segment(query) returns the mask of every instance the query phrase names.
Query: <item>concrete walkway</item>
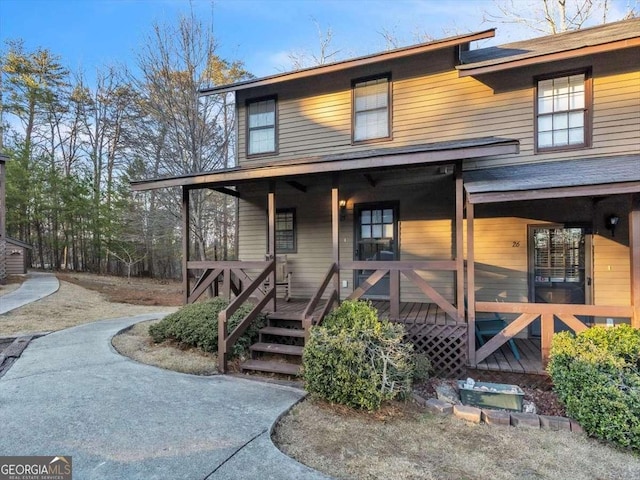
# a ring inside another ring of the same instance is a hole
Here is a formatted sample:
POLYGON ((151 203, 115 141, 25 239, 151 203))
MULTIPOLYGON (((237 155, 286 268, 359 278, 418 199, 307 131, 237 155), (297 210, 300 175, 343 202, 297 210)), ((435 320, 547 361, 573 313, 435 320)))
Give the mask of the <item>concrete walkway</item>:
POLYGON ((223 376, 201 377, 173 372, 141 364, 120 355, 111 346, 110 339, 120 330, 134 323, 159 317, 149 314, 88 324, 57 332, 33 341, 14 365, 0 381, 0 455, 72 455, 74 480, 93 479, 283 479, 325 479, 329 478, 294 461, 277 450, 270 440, 270 430, 279 416, 304 396, 303 392, 292 388, 223 376))
POLYGON ((0 297, 0 314, 3 314, 48 296, 56 292, 59 288, 59 282, 55 275, 51 273, 37 272, 30 272, 27 280, 16 290, 0 297))

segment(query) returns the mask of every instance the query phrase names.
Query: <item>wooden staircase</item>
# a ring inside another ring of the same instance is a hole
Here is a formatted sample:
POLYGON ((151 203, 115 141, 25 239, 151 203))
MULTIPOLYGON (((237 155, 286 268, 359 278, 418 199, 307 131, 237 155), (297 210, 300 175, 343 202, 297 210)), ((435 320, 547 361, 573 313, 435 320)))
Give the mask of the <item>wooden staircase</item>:
POLYGON ((281 374, 293 376, 300 376, 305 333, 302 324, 303 317, 301 313, 275 312, 267 314, 267 325, 260 330, 258 342, 250 346, 251 358, 241 364, 241 370, 246 371, 281 374))

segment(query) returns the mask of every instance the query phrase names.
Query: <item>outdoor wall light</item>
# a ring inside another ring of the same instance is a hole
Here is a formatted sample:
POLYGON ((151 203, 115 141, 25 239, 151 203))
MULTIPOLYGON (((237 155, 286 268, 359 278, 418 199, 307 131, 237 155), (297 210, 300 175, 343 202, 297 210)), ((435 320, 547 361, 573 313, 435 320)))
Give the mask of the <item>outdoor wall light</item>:
POLYGON ((345 220, 346 218, 346 207, 347 203, 346 200, 341 200, 339 201, 340 215, 340 220, 345 220))
POLYGON ((620 219, 617 215, 613 214, 606 217, 605 223, 605 227, 609 230, 611 231, 612 237, 615 237, 615 229, 618 224, 620 219))

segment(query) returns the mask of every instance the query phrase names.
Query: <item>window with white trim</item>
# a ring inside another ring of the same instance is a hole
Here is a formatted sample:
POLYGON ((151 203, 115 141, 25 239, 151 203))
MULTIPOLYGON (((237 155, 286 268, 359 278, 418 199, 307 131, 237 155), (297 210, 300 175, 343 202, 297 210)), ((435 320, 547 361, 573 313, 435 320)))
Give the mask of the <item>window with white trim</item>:
POLYGON ((537 84, 536 127, 537 134, 536 143, 537 150, 587 147, 589 143, 589 82, 587 72, 538 80, 537 84))
POLYGON ((247 102, 247 154, 252 155, 276 152, 276 98, 269 98, 260 100, 247 102))
POLYGON ((383 77, 354 82, 353 87, 353 141, 356 142, 377 139, 390 138, 390 80, 388 76, 383 77))

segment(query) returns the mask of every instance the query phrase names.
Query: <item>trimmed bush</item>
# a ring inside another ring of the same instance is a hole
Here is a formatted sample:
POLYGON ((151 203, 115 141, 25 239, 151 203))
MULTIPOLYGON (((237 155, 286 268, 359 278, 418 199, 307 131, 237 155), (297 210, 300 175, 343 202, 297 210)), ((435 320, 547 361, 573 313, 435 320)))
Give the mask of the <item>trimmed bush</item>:
MULTIPOLYGON (((216 298, 202 302, 186 305, 176 312, 166 316, 160 322, 149 327, 149 333, 155 343, 171 339, 183 345, 197 347, 206 352, 218 352, 218 314, 229 305, 228 301, 220 297, 216 298)), ((264 316, 259 316, 238 340, 230 353, 232 358, 243 355, 258 336, 258 331, 264 324, 264 316)), ((232 331, 254 306, 245 302, 228 321, 228 332, 232 331)))
POLYGON ((565 406, 569 416, 577 420, 588 434, 636 450, 640 450, 640 331, 627 325, 621 325, 613 328, 593 327, 576 335, 569 332, 564 332, 554 335, 550 356, 550 361, 547 369, 552 379, 556 393, 565 406))
POLYGON ((322 326, 313 326, 303 354, 303 374, 307 391, 331 402, 343 404, 357 409, 377 410, 384 401, 403 397, 411 392, 411 384, 414 371, 413 352, 413 345, 403 342, 404 326, 378 319, 376 310, 369 302, 357 301, 344 301, 340 307, 327 316, 322 326))

